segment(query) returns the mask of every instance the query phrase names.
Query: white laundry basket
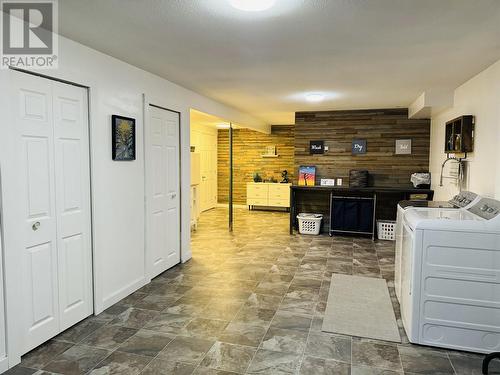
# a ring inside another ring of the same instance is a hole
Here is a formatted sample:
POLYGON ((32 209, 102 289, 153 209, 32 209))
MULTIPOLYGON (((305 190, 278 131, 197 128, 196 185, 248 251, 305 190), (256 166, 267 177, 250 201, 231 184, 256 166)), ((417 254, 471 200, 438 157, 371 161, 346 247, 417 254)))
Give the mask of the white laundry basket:
POLYGON ((395 236, 396 222, 394 221, 383 220, 379 220, 377 221, 378 227, 378 239, 385 240, 390 240, 394 241, 395 240, 395 236))
POLYGON ((299 234, 307 234, 318 235, 320 232, 323 215, 319 214, 302 213, 297 215, 299 226, 299 234))

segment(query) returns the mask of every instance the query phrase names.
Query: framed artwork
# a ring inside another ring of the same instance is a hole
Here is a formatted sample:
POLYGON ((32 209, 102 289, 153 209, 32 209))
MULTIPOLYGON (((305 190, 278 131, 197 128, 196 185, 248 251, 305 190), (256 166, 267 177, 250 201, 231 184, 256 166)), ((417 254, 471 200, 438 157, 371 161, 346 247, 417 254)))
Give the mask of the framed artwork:
POLYGON ((367 151, 367 141, 363 139, 356 139, 352 141, 352 154, 365 154, 367 151))
POLYGON ((399 139, 395 141, 395 154, 400 155, 408 155, 412 153, 412 140, 410 139, 399 139))
POLYGON ((130 161, 136 159, 136 144, 135 123, 135 119, 116 115, 112 115, 112 158, 116 161, 130 161))
POLYGON ((324 142, 323 140, 319 140, 317 141, 310 141, 310 154, 323 154, 324 152, 324 142))
POLYGON ((315 186, 316 168, 315 166, 300 166, 299 168, 299 172, 298 185, 301 186, 315 186))

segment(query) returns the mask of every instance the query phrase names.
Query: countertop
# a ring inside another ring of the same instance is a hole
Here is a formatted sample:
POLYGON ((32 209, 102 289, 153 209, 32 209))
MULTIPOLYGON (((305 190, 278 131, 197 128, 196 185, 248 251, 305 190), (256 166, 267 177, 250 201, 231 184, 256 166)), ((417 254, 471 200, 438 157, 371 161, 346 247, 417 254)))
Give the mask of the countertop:
POLYGON ((358 187, 340 186, 342 187, 334 186, 304 186, 292 185, 291 188, 293 190, 304 190, 319 191, 360 192, 370 193, 383 192, 398 192, 420 194, 426 194, 433 193, 433 189, 422 189, 410 187, 358 187))

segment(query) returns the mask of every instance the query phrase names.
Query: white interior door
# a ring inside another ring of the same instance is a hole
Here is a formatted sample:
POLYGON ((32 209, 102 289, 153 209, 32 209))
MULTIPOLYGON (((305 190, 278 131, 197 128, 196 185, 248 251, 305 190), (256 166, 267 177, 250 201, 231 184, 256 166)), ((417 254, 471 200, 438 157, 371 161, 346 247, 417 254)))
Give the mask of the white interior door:
POLYGON ((149 119, 146 130, 146 161, 146 204, 147 216, 146 233, 148 271, 150 278, 154 277, 180 262, 180 191, 179 127, 180 123, 178 113, 155 107, 149 105, 149 119))
POLYGON ((200 169, 201 173, 200 188, 200 211, 205 211, 216 207, 217 203, 217 129, 214 127, 204 126, 206 125, 193 124, 192 129, 192 140, 191 144, 196 147, 196 152, 199 152, 201 157, 200 169))
POLYGON ((87 122, 86 90, 38 77, 13 71, 12 90, 14 122, 7 133, 17 145, 18 154, 12 156, 11 162, 17 167, 18 180, 2 182, 17 184, 15 196, 9 197, 9 210, 15 211, 20 220, 12 225, 22 226, 23 237, 16 240, 18 247, 5 250, 19 252, 22 258, 20 271, 22 288, 23 354, 92 313, 90 224, 90 189, 87 122))
POLYGON ((92 313, 92 274, 91 270, 92 258, 91 254, 90 195, 89 157, 87 95, 86 90, 75 86, 53 82, 53 105, 55 156, 55 183, 56 197, 59 294, 60 329, 63 331, 92 313))

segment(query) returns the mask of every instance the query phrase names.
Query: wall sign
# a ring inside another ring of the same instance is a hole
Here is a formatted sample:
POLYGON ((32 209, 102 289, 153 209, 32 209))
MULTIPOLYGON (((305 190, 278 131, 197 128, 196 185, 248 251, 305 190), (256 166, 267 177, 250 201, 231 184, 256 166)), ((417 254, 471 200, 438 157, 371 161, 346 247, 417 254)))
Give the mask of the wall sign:
POLYGON ((365 154, 367 150, 367 140, 357 139, 352 141, 352 154, 365 154))
POLYGON ((324 145, 324 141, 320 140, 318 141, 310 141, 310 154, 323 154, 325 150, 324 145))
POLYGON ((395 141, 395 154, 400 155, 407 155, 412 153, 412 140, 410 139, 399 139, 395 141))

